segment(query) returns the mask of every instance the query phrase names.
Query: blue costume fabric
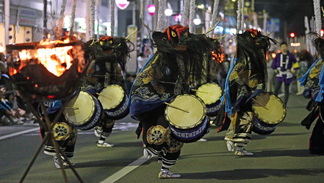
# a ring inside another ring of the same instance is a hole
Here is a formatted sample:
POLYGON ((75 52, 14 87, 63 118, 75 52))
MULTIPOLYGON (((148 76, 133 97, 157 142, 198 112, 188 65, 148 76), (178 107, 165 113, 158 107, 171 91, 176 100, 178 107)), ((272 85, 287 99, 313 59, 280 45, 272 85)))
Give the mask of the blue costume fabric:
POLYGON ((8 110, 11 110, 11 108, 6 102, 2 101, 0 101, 0 109, 1 113, 5 114, 4 113, 8 110))
MULTIPOLYGON (((316 123, 313 129, 311 136, 309 140, 309 154, 317 154, 324 155, 324 133, 323 135, 324 127, 323 117, 324 113, 324 103, 323 99, 324 89, 324 63, 322 58, 318 58, 312 65, 305 74, 305 75, 298 79, 301 84, 305 88, 303 92, 304 97, 310 100, 306 108, 311 111, 306 118, 302 120, 301 124, 309 130, 313 122, 317 119, 316 123)), ((322 38, 316 38, 321 39, 322 38)))

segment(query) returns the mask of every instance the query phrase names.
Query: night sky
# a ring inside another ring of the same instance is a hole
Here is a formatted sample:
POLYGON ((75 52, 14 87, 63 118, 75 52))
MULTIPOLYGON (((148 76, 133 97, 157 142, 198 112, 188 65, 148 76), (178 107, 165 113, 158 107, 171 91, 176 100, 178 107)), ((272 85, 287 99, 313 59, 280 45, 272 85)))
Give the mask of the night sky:
MULTIPOLYGON (((269 14, 270 18, 280 18, 280 33, 275 33, 283 39, 284 33, 284 24, 286 21, 287 28, 286 32, 288 36, 290 32, 295 32, 296 36, 300 36, 305 35, 305 30, 304 17, 306 16, 310 19, 314 14, 314 9, 313 0, 255 0, 255 11, 261 13, 265 9, 269 14)), ((324 6, 324 0, 321 1, 321 6, 324 6)))

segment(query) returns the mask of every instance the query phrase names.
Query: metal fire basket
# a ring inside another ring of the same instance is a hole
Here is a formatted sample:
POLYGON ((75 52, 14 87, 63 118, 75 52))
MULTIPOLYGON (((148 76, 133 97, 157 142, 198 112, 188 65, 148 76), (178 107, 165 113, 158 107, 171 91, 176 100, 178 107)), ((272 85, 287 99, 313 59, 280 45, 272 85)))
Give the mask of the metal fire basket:
POLYGON ((10 78, 16 86, 17 89, 25 94, 29 98, 40 101, 41 100, 51 100, 60 99, 73 93, 80 85, 80 77, 84 72, 87 64, 84 58, 83 46, 83 42, 79 41, 72 41, 74 42, 62 43, 55 43, 41 44, 37 42, 8 45, 6 46, 8 55, 7 60, 10 78), (43 59, 47 59, 47 64, 49 59, 56 61, 54 67, 60 67, 65 71, 60 75, 58 76, 49 71, 48 65, 47 67, 40 61, 43 59), (70 63, 63 63, 60 56, 54 51, 61 48, 67 48, 65 53, 62 54, 71 58, 70 63), (72 65, 68 68, 66 68, 67 64, 72 65), (39 54, 40 51, 44 52, 43 54, 39 54), (48 52, 48 56, 44 54, 48 52))

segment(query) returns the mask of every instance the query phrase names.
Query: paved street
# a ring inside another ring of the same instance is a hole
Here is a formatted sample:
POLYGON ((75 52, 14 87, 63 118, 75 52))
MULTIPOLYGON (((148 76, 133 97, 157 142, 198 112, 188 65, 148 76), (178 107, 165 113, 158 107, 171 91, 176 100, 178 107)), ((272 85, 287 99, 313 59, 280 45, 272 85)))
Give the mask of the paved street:
MULTIPOLYGON (((108 141, 116 145, 111 148, 97 148, 95 144, 97 140, 91 129, 90 131, 80 131, 76 145, 75 156, 71 161, 75 164, 75 169, 85 183, 114 182, 122 183, 137 182, 149 183, 156 182, 196 183, 213 182, 231 182, 268 183, 273 182, 316 183, 323 182, 324 176, 324 156, 309 156, 308 151, 308 140, 312 131, 300 126, 300 122, 307 114, 305 107, 308 101, 302 97, 291 94, 288 104, 287 115, 285 119, 272 134, 265 136, 254 134, 252 141, 246 149, 254 153, 253 157, 238 157, 227 151, 224 139, 225 132, 216 133, 217 128, 212 128, 209 134, 205 136, 206 142, 199 141, 185 145, 178 163, 170 171, 181 174, 182 178, 169 180, 160 180, 156 177, 160 169, 160 165, 155 158, 149 159, 142 159, 142 144, 140 139, 136 139, 135 130, 137 122, 129 118, 118 121, 112 134, 108 141)), ((0 183, 6 183, 19 182, 41 142, 37 126, 29 124, 10 126, 0 126, 0 183)), ((52 158, 41 151, 23 182, 30 183, 64 183, 62 172, 54 166, 52 158)), ((71 169, 65 169, 69 182, 79 182, 71 169)))

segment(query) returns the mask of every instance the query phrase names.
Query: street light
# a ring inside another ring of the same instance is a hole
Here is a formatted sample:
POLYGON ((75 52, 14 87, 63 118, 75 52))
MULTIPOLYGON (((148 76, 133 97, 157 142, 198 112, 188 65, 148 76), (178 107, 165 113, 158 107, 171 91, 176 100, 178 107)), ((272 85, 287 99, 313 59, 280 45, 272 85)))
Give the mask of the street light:
POLYGON ((167 9, 165 9, 164 13, 166 17, 166 18, 165 22, 168 27, 170 21, 170 17, 173 13, 173 11, 171 7, 170 3, 167 3, 167 9))
POLYGON ((206 9, 205 8, 204 4, 200 4, 196 6, 198 7, 197 8, 202 10, 206 9))
POLYGON ((196 15, 196 17, 193 21, 194 24, 197 25, 201 24, 201 20, 199 16, 200 15, 196 15))
POLYGON ((165 12, 164 12, 166 16, 171 16, 173 14, 173 10, 171 9, 165 9, 165 12))
POLYGON ((164 12, 167 17, 168 15, 168 17, 172 15, 173 13, 173 11, 171 7, 170 3, 167 3, 167 9, 165 9, 165 12, 164 12))

